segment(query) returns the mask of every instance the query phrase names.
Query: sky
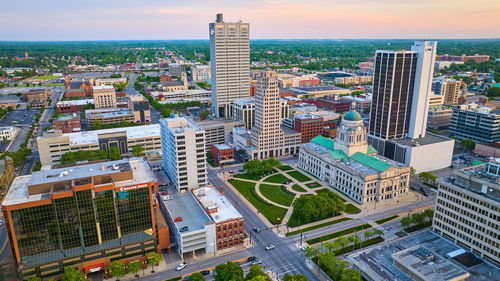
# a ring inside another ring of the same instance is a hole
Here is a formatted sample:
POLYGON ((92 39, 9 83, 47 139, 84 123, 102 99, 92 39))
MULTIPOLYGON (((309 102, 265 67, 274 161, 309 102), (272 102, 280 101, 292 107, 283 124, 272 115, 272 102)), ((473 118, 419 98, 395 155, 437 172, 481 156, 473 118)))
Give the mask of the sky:
POLYGON ((329 39, 414 38, 426 39, 465 38, 500 38, 500 0, 293 0, 289 1, 279 0, 92 0, 0 0, 0 40, 8 41, 137 40, 208 39, 208 23, 214 21, 216 13, 223 13, 225 21, 242 21, 250 23, 251 39, 329 39))

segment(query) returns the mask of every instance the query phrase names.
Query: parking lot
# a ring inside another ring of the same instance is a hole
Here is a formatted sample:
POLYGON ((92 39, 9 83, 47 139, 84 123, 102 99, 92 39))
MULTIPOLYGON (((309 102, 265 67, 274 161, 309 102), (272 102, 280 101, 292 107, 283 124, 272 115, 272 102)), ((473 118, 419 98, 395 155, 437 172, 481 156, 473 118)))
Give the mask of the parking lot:
POLYGON ((35 115, 41 111, 38 109, 32 109, 28 110, 14 110, 6 115, 1 121, 0 119, 0 126, 4 126, 25 125, 30 125, 35 122, 34 121, 35 115))

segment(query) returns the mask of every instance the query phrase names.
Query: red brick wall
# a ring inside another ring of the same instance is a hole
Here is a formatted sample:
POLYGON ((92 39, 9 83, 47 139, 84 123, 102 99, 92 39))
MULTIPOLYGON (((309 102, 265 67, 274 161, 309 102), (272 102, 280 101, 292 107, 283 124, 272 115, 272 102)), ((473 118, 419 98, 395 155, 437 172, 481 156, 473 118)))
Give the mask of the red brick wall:
POLYGON ((216 229, 217 249, 221 249, 230 247, 241 244, 243 243, 245 231, 244 230, 244 221, 243 217, 238 219, 234 219, 222 222, 216 224, 216 229))
POLYGON ((213 145, 212 144, 210 149, 212 157, 216 162, 219 166, 221 160, 230 160, 234 159, 234 148, 220 150, 215 146, 213 145))
POLYGON ((295 119, 294 126, 294 130, 301 133, 301 143, 306 143, 310 142, 310 140, 319 135, 323 135, 323 127, 324 127, 322 118, 313 118, 309 119, 295 119))

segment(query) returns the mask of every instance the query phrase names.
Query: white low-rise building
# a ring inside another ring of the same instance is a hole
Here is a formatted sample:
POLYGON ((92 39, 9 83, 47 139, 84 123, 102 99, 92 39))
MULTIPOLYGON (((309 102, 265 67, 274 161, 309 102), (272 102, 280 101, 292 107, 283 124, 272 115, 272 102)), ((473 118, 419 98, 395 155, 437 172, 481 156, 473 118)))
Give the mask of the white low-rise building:
POLYGON ((1 139, 12 140, 16 135, 19 130, 20 129, 12 126, 6 126, 4 127, 0 127, 0 137, 1 139))
POLYGON ((299 167, 317 177, 348 196, 359 204, 395 200, 408 194, 410 174, 410 167, 376 155, 377 151, 367 143, 367 131, 364 126, 360 113, 351 110, 345 116, 337 131, 336 140, 318 136, 307 143, 301 145, 299 155, 299 167))

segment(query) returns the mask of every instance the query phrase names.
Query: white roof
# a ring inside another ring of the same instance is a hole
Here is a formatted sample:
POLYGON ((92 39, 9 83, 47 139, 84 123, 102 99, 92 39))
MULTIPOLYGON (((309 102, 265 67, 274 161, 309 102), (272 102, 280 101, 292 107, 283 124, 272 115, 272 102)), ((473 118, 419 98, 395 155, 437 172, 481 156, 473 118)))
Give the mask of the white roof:
POLYGON ((223 222, 228 220, 241 218, 243 217, 229 201, 225 196, 220 194, 220 193, 216 188, 212 187, 207 187, 194 190, 195 195, 205 209, 210 209, 217 208, 217 212, 210 214, 215 223, 223 222))
POLYGON ((103 90, 110 89, 114 89, 114 87, 110 85, 102 85, 100 86, 95 86, 94 85, 93 90, 103 90))
POLYGON ((80 100, 75 100, 61 101, 57 102, 56 106, 64 106, 79 105, 94 104, 94 99, 78 99, 80 100))
POLYGON ((63 134, 63 136, 69 136, 71 145, 76 145, 98 143, 98 135, 103 134, 110 133, 121 132, 125 131, 128 139, 142 138, 149 137, 160 137, 160 124, 154 124, 150 125, 137 126, 118 128, 106 129, 90 131, 86 131, 71 133, 63 134))

